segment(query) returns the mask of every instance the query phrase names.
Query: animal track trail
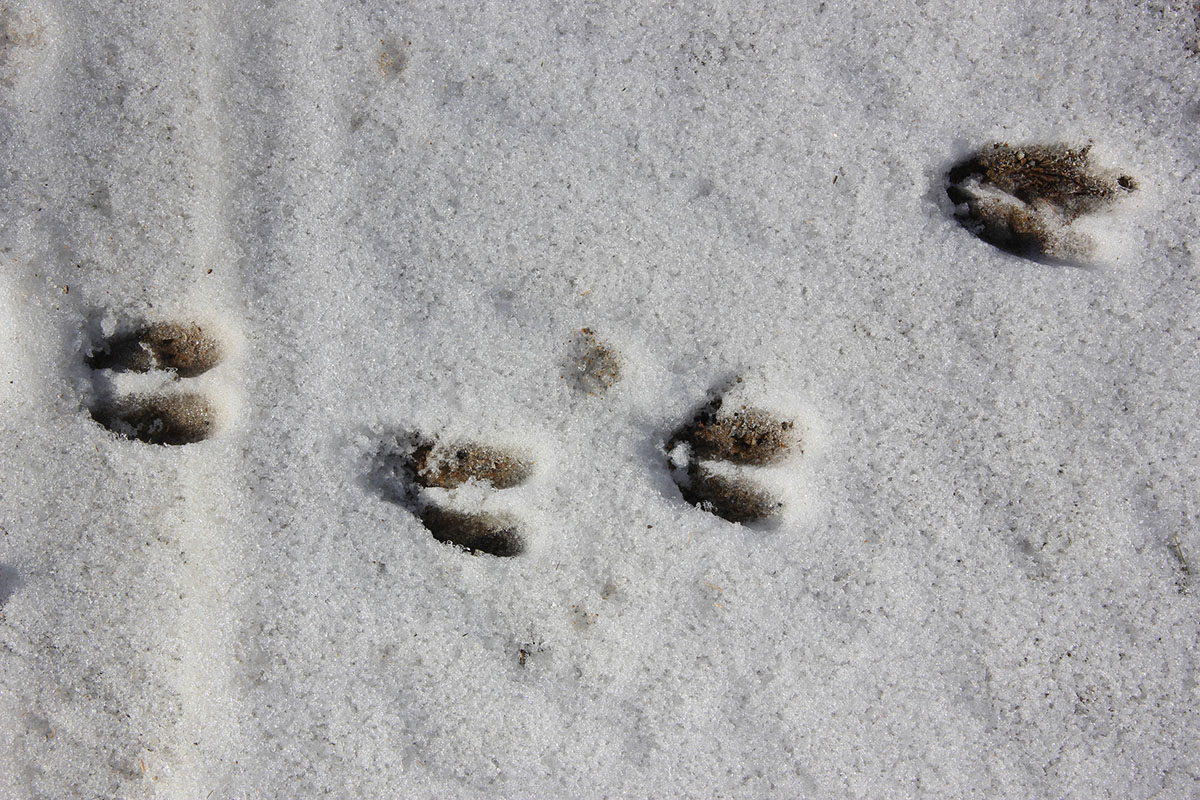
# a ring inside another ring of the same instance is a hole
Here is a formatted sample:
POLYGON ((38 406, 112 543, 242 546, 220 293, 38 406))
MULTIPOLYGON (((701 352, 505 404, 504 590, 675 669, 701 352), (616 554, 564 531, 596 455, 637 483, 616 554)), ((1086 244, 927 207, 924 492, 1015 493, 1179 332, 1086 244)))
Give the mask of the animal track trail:
POLYGON ((111 376, 122 373, 158 373, 176 380, 194 378, 216 367, 224 358, 224 351, 216 337, 199 325, 168 322, 153 322, 131 329, 120 330, 99 342, 85 358, 85 362, 92 371, 93 398, 89 410, 95 422, 124 437, 151 444, 176 446, 194 443, 208 438, 215 432, 218 421, 215 406, 206 395, 195 392, 157 389, 151 392, 124 393, 118 390, 111 376))
POLYGON ((519 555, 527 547, 520 522, 511 515, 454 508, 459 490, 472 485, 482 485, 493 491, 503 491, 524 484, 533 474, 534 462, 510 450, 473 442, 445 442, 403 432, 382 446, 376 456, 369 479, 384 498, 405 508, 416 516, 436 540, 473 552, 508 557, 519 555))
POLYGON ((754 470, 780 463, 794 452, 800 452, 801 445, 795 423, 764 409, 742 406, 731 408, 723 395, 718 395, 697 411, 692 418, 669 437, 664 446, 672 476, 686 501, 730 522, 747 523, 762 521, 778 515, 784 506, 779 499, 753 479, 754 470))
POLYGON ((1137 180, 1127 174, 1099 168, 1090 155, 1091 145, 1077 148, 1061 144, 1017 147, 1000 142, 981 149, 949 170, 945 192, 955 205, 955 217, 968 230, 986 242, 1018 256, 1050 262, 1077 264, 1095 254, 1096 241, 1072 226, 1079 218, 1109 209, 1126 196, 1138 190, 1137 180))

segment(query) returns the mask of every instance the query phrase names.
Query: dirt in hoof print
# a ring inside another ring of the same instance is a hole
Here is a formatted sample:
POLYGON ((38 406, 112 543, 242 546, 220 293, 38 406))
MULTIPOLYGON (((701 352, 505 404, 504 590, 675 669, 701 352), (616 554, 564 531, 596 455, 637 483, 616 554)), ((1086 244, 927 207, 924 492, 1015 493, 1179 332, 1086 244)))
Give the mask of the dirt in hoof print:
POLYGON ((741 523, 758 522, 775 516, 782 510, 782 503, 752 479, 754 469, 777 464, 793 453, 801 452, 801 444, 794 423, 764 409, 743 407, 728 408, 720 396, 698 410, 691 420, 674 432, 665 445, 672 476, 686 501, 727 521, 741 523))
POLYGON ((955 215, 962 225, 983 240, 1003 250, 1033 260, 1073 264, 1081 263, 1094 253, 1095 244, 1091 238, 1071 227, 1080 217, 1110 209, 1123 198, 1137 191, 1138 183, 1132 176, 1098 167, 1090 156, 1091 145, 1076 148, 1064 144, 1017 146, 999 143, 987 146, 952 168, 947 175, 947 195, 956 206, 955 215))
POLYGON ((170 370, 182 378, 195 377, 215 367, 222 359, 222 350, 217 340, 199 325, 158 322, 144 325, 132 331, 120 333, 109 338, 87 360, 92 369, 111 369, 115 371, 146 372, 153 370, 170 370))
POLYGON ((170 395, 131 397, 117 402, 99 404, 91 409, 92 417, 103 426, 126 437, 147 443, 162 445, 184 445, 201 441, 211 436, 216 424, 214 410, 206 398, 198 394, 174 394, 170 395))
POLYGON ((179 391, 177 387, 196 387, 192 379, 218 366, 224 357, 224 348, 212 332, 197 324, 172 322, 148 322, 125 327, 96 341, 83 359, 90 369, 91 395, 89 410, 94 421, 125 438, 156 445, 184 445, 199 442, 212 436, 217 428, 217 414, 209 396, 193 391, 179 391))
POLYGON ((533 474, 535 462, 512 450, 473 442, 443 441, 404 431, 384 438, 367 475, 368 482, 383 498, 404 508, 416 516, 435 539, 472 553, 508 557, 519 555, 525 550, 525 537, 519 520, 512 516, 456 508, 477 504, 481 498, 467 490, 469 495, 465 502, 459 490, 471 484, 483 485, 488 492, 511 489, 525 483, 533 474))
POLYGON ((448 446, 443 444, 426 442, 418 445, 413 454, 416 482, 426 488, 453 489, 472 480, 491 485, 494 489, 507 489, 523 483, 532 473, 533 463, 503 449, 472 443, 448 446))
POLYGON ((672 440, 688 443, 694 458, 719 460, 746 466, 764 466, 780 461, 795 443, 795 433, 791 422, 778 419, 770 412, 754 408, 722 410, 722 401, 718 399, 698 412, 693 421, 676 432, 672 440))

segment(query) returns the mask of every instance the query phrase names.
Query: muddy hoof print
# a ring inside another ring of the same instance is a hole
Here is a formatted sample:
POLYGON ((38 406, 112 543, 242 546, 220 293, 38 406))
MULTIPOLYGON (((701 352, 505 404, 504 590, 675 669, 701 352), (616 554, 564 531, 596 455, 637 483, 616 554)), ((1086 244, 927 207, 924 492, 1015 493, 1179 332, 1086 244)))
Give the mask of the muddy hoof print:
POLYGON ((1071 226, 1079 217, 1107 210, 1139 187, 1132 176, 1097 168, 1090 155, 1090 145, 1078 149, 1062 144, 1018 147, 999 142, 982 149, 953 167, 947 174, 946 193, 955 206, 955 216, 963 226, 984 241, 1013 254, 1035 260, 1076 264, 1093 254, 1096 242, 1071 226))
POLYGON ((120 436, 149 444, 177 446, 196 443, 212 436, 217 427, 217 414, 211 401, 201 393, 164 390, 130 393, 119 392, 113 377, 101 378, 106 373, 132 373, 161 374, 162 378, 173 382, 198 376, 217 366, 225 354, 218 339, 200 325, 169 322, 153 322, 120 331, 101 340, 84 359, 92 371, 93 400, 89 409, 93 420, 120 436))
POLYGON ((133 331, 120 333, 109 338, 86 360, 92 369, 111 369, 115 371, 146 372, 154 370, 170 370, 182 378, 195 377, 215 367, 222 358, 222 350, 217 340, 200 326, 161 322, 144 325, 133 331))
POLYGON ((216 422, 214 410, 204 396, 197 394, 174 394, 176 395, 134 396, 114 404, 99 405, 91 409, 92 417, 103 426, 125 437, 152 444, 165 445, 183 445, 202 441, 212 435, 216 422))
POLYGON ((730 522, 751 523, 766 520, 779 515, 783 502, 750 478, 753 469, 777 464, 801 447, 794 424, 762 409, 742 407, 730 409, 719 395, 703 407, 668 439, 664 447, 672 475, 683 497, 687 502, 730 522))
POLYGON ((468 444, 451 447, 429 442, 418 444, 413 453, 416 483, 425 488, 454 489, 473 480, 487 484, 498 490, 508 489, 524 483, 532 474, 533 464, 501 449, 477 444, 468 444))
POLYGON ((508 557, 519 555, 526 549, 525 538, 518 520, 508 515, 459 510, 448 505, 457 501, 458 490, 475 484, 498 492, 524 484, 533 474, 534 462, 506 449, 470 442, 445 443, 411 434, 400 434, 377 453, 369 478, 371 484, 384 498, 405 508, 417 517, 436 540, 450 544, 472 553, 508 557))

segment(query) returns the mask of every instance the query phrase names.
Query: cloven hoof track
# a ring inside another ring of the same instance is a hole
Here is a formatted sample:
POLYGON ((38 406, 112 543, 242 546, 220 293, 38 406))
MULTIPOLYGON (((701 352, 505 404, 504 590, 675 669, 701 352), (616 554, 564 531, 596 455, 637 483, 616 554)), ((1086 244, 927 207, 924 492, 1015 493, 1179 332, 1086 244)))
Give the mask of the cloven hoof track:
POLYGON ((1129 175, 1102 171, 1094 165, 1090 156, 1091 144, 1077 149, 1063 144, 1016 147, 1003 142, 985 147, 952 168, 947 175, 947 194, 956 207, 955 215, 962 225, 981 239, 1008 252, 1036 260, 1070 263, 1086 258, 1094 249, 1093 241, 1070 227, 1081 216, 1105 210, 1138 189, 1136 180, 1129 175))
MULTIPOLYGON (((179 378, 192 378, 210 370, 222 360, 223 352, 219 342, 199 325, 162 322, 155 322, 112 335, 85 359, 92 370, 110 370, 114 372, 138 372, 169 371, 179 378)), ((109 392, 98 398, 90 409, 93 419, 110 430, 128 438, 156 445, 186 445, 210 438, 216 427, 216 413, 208 398, 200 394, 188 392, 174 393, 167 392, 116 397, 109 392)))
POLYGON ((112 369, 116 371, 147 372, 154 370, 172 370, 181 378, 195 377, 215 367, 222 358, 222 350, 217 340, 200 326, 158 322, 144 325, 131 332, 120 333, 107 340, 99 351, 88 357, 88 364, 94 369, 112 369))
POLYGON ((742 407, 735 409, 726 408, 722 397, 718 396, 698 411, 690 421, 674 432, 665 445, 673 477, 686 501, 731 522, 745 523, 759 521, 776 515, 783 506, 778 499, 736 471, 713 469, 720 462, 737 467, 760 467, 778 463, 800 445, 794 424, 762 409, 742 407))
POLYGON ((372 483, 387 499, 404 507, 416 515, 436 539, 471 552, 505 557, 518 555, 525 550, 525 540, 518 522, 508 515, 461 511, 441 506, 427 490, 454 490, 470 482, 485 484, 496 490, 510 489, 523 483, 532 475, 533 463, 507 450, 482 444, 465 442, 444 443, 413 434, 401 434, 385 444, 377 453, 370 477, 372 483))
POLYGON ((98 405, 91 409, 92 416, 98 423, 121 435, 147 443, 163 445, 185 445, 209 438, 215 427, 215 414, 208 400, 200 394, 184 393, 128 397, 120 401, 98 405))

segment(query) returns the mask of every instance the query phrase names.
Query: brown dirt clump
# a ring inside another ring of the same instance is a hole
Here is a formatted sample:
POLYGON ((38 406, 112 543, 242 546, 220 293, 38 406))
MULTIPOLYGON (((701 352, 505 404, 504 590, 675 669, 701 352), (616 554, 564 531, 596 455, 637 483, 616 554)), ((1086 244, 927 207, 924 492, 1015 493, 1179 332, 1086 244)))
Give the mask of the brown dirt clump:
POLYGON ((402 46, 396 39, 381 39, 379 51, 375 62, 378 70, 386 79, 398 79, 404 74, 408 64, 407 48, 412 44, 406 41, 402 46))
POLYGON ((566 372, 563 377, 569 381, 573 390, 583 395, 599 395, 611 388, 621 380, 622 373, 620 357, 615 350, 598 340, 593 330, 589 328, 582 328, 574 338, 566 364, 566 372))

